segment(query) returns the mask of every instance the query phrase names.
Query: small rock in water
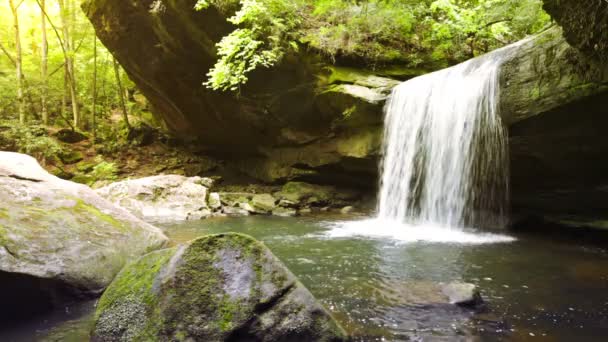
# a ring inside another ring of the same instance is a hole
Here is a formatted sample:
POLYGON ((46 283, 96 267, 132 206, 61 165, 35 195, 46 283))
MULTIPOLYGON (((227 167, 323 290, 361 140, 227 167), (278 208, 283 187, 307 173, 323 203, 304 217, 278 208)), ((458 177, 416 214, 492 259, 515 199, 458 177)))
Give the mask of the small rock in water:
POLYGON ((246 209, 234 207, 224 207, 223 209, 223 213, 229 216, 247 216, 249 215, 249 211, 246 210, 246 209))
POLYGON ((295 209, 287 208, 283 208, 280 207, 276 208, 272 211, 272 215, 276 216, 285 217, 292 217, 297 216, 297 212, 295 209))
POLYGON ((347 206, 345 207, 340 210, 341 214, 349 214, 353 212, 354 211, 354 207, 350 206, 347 206))
POLYGON ((277 206, 275 205, 276 199, 272 195, 268 194, 259 194, 252 197, 251 204, 257 214, 267 214, 271 212, 277 206))
POLYGON ((469 307, 475 307, 483 303, 483 300, 476 285, 467 283, 450 283, 443 286, 442 291, 449 299, 450 303, 460 306, 469 307))
POLYGON ((310 208, 304 208, 300 210, 299 209, 299 213, 302 215, 307 215, 312 213, 312 209, 310 208))
POLYGON ((220 194, 215 192, 209 194, 208 203, 209 207, 214 210, 220 209, 222 205, 221 202, 220 194))
POLYGON ((247 212, 251 213, 255 213, 256 211, 251 204, 250 204, 246 202, 242 203, 239 203, 238 206, 240 208, 247 211, 247 212))

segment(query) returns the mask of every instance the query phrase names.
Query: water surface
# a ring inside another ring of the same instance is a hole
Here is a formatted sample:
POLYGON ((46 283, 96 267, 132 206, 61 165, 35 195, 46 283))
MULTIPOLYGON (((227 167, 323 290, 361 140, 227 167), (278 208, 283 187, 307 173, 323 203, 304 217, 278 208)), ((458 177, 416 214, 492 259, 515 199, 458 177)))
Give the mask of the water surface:
MULTIPOLYGON (((523 236, 490 235, 472 231, 457 233, 444 232, 447 238, 426 242, 425 233, 411 232, 417 238, 400 238, 408 233, 388 234, 390 230, 377 221, 356 220, 345 225, 342 217, 318 217, 284 218, 255 216, 243 218, 219 218, 196 222, 188 222, 162 227, 176 245, 206 234, 232 231, 252 235, 266 244, 333 314, 356 340, 365 341, 529 341, 605 341, 608 334, 608 253, 603 249, 581 245, 573 242, 552 242, 548 236, 540 238, 523 236), (448 304, 438 296, 437 284, 456 281, 478 284, 488 307, 477 313, 448 304)), ((9 331, 0 332, 0 341, 86 341, 94 306, 90 302, 60 309, 48 317, 39 317, 9 331)))
POLYGON ((270 217, 222 218, 199 222, 189 222, 164 228, 168 235, 177 243, 185 242, 201 235, 231 231, 249 234, 264 242, 358 340, 482 340, 605 341, 608 334, 608 253, 603 249, 570 243, 552 242, 549 237, 540 238, 521 236, 514 237, 470 231, 465 233, 444 231, 446 238, 426 242, 424 233, 415 232, 417 239, 399 238, 408 233, 388 234, 380 221, 357 220, 346 226, 339 218, 329 217, 282 218, 270 217), (488 308, 479 314, 447 304, 438 303, 436 284, 456 281, 478 284, 488 308))

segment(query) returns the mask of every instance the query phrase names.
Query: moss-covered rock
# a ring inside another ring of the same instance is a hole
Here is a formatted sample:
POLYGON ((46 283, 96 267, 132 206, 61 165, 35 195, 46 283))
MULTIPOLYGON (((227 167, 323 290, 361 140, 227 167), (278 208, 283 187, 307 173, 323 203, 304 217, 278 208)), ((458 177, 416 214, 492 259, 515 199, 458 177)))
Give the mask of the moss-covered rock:
POLYGON ((61 282, 85 292, 98 292, 107 286, 127 261, 161 247, 166 243, 167 239, 159 229, 149 225, 100 197, 92 190, 86 186, 62 180, 49 174, 30 156, 0 151, 0 272, 18 273, 61 282))
POLYGON ((125 268, 107 290, 99 301, 93 334, 93 341, 346 341, 346 334, 326 310, 322 308, 310 293, 264 245, 247 236, 236 234, 222 234, 200 238, 187 245, 148 254, 125 268))
POLYGON ((250 203, 256 213, 265 214, 271 213, 275 209, 277 200, 273 196, 269 194, 258 194, 254 195, 250 203))
POLYGON ((73 150, 64 150, 59 156, 60 159, 63 163, 68 165, 75 164, 82 161, 84 159, 84 155, 81 152, 73 150))
POLYGON ((510 126, 516 123, 538 115, 552 112, 564 106, 597 94, 608 93, 608 67, 604 64, 595 63, 591 58, 570 45, 563 37, 563 30, 556 26, 548 30, 497 53, 504 59, 500 77, 500 109, 504 122, 510 126))

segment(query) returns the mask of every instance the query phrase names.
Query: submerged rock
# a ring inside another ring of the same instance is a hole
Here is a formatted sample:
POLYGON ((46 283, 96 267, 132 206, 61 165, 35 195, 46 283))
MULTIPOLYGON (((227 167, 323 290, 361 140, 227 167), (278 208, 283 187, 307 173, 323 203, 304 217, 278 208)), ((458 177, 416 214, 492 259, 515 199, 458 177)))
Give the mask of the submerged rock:
POLYGON ((480 294, 479 289, 476 285, 456 281, 447 283, 419 280, 421 281, 410 281, 403 283, 391 283, 389 287, 391 290, 384 294, 388 298, 396 303, 408 306, 416 305, 435 306, 458 306, 470 309, 477 309, 483 304, 483 300, 480 294))
POLYGON ((130 341, 135 340, 160 341, 343 341, 347 338, 344 331, 331 316, 281 262, 262 244, 247 236, 236 234, 222 234, 200 238, 187 245, 151 253, 125 268, 107 290, 99 301, 93 333, 93 341, 130 341))
POLYGON ((130 211, 142 219, 163 221, 186 220, 193 220, 205 218, 211 215, 207 202, 207 186, 213 183, 212 180, 198 177, 189 178, 177 175, 162 175, 132 180, 128 180, 115 183, 97 190, 99 194, 114 203, 130 211))
POLYGON ((128 260, 162 247, 168 240, 159 229, 142 221, 126 211, 113 205, 98 195, 87 186, 63 180, 49 174, 31 157, 16 153, 0 152, 0 273, 16 273, 42 279, 57 281, 86 292, 97 292, 105 288, 128 260))

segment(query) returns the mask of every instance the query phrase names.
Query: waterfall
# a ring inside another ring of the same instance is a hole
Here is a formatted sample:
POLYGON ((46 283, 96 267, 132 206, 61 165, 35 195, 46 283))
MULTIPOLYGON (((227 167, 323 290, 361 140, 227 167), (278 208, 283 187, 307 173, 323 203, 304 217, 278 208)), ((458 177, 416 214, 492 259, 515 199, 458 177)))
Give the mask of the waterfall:
POLYGON ((443 70, 404 82, 395 88, 386 108, 385 130, 378 209, 379 218, 410 224, 429 224, 453 228, 499 226, 505 225, 509 194, 508 182, 509 168, 507 133, 498 113, 500 54, 491 54, 443 70))

